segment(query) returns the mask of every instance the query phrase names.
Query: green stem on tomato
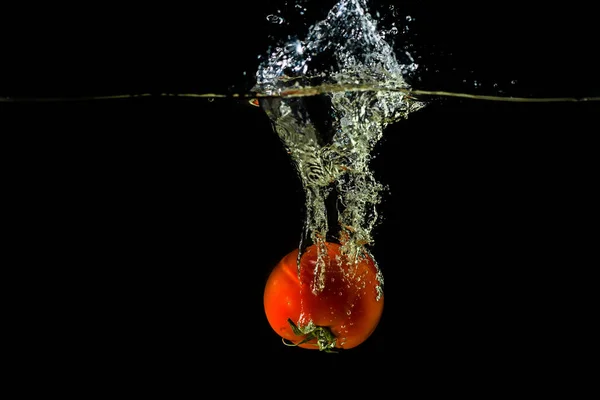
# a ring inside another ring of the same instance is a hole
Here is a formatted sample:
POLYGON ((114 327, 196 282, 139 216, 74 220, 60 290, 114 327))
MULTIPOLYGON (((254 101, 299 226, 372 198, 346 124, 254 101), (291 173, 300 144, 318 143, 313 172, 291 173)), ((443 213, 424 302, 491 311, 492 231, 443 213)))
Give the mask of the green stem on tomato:
POLYGON ((312 324, 305 327, 298 327, 292 320, 288 318, 288 322, 293 332, 297 336, 305 336, 300 342, 288 344, 284 339, 284 344, 291 346, 298 346, 309 342, 316 338, 316 346, 318 346, 320 351, 331 352, 337 352, 333 350, 336 344, 336 336, 334 335, 329 327, 316 326, 312 324))

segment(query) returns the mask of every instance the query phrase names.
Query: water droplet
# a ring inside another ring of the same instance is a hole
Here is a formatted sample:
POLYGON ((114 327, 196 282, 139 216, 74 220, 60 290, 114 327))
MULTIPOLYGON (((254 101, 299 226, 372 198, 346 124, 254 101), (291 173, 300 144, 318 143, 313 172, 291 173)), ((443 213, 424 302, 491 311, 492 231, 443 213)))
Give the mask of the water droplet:
POLYGON ((274 24, 281 24, 285 21, 284 20, 282 17, 272 14, 270 14, 266 17, 267 21, 268 21, 274 24))

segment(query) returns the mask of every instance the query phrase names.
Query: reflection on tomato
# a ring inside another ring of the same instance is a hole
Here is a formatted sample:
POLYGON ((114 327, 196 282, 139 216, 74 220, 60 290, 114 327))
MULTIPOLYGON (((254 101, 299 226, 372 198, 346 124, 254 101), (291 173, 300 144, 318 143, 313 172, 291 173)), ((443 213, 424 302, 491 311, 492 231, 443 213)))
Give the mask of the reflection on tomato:
POLYGON ((379 322, 383 309, 382 277, 372 258, 364 250, 355 263, 347 263, 348 257, 340 256, 340 244, 329 243, 325 243, 327 251, 323 263, 317 263, 318 252, 315 245, 308 247, 301 258, 299 274, 297 261, 298 248, 285 256, 274 268, 267 281, 264 294, 264 305, 268 322, 277 334, 290 344, 304 348, 330 351, 334 349, 350 349, 362 343, 372 334, 379 322))

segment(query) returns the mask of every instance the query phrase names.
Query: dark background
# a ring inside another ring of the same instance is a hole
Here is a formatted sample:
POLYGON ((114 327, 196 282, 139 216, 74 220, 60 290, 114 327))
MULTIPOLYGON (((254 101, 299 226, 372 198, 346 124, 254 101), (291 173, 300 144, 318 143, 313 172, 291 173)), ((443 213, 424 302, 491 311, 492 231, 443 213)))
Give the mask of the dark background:
MULTIPOLYGON (((8 209, 17 222, 11 240, 20 254, 11 288, 17 288, 14 304, 29 306, 24 318, 36 328, 27 331, 47 366, 67 357, 73 365, 95 363, 108 378, 122 374, 169 373, 194 380, 203 365, 231 375, 263 362, 270 367, 307 360, 328 367, 351 359, 393 363, 418 379, 440 368, 470 375, 495 366, 508 378, 544 367, 553 372, 579 348, 571 336, 587 334, 584 306, 592 301, 587 278, 591 264, 583 255, 595 245, 592 238, 597 160, 594 146, 600 103, 524 104, 431 98, 428 107, 387 128, 372 167, 390 190, 380 208, 383 218, 372 249, 385 275, 386 306, 381 324, 367 343, 337 356, 284 347, 269 327, 262 309, 262 290, 271 267, 298 244, 303 218, 303 192, 293 169, 265 114, 245 101, 154 98, 110 101, 0 104, 6 166, 6 197, 15 206, 8 209)), ((39 97, 165 92, 188 93, 234 93, 251 89, 259 58, 275 40, 320 20, 334 2, 307 2, 307 13, 288 27, 269 24, 265 17, 282 6, 277 2, 225 3, 127 9, 110 6, 89 11, 69 9, 11 13, 3 37, 0 95, 39 97)), ((386 22, 414 17, 408 38, 421 69, 412 82, 415 88, 519 96, 600 96, 598 64, 593 55, 597 35, 589 9, 574 3, 562 8, 505 3, 474 5, 408 3, 372 2, 386 22), (385 13, 391 4, 401 9, 397 17, 385 13)))

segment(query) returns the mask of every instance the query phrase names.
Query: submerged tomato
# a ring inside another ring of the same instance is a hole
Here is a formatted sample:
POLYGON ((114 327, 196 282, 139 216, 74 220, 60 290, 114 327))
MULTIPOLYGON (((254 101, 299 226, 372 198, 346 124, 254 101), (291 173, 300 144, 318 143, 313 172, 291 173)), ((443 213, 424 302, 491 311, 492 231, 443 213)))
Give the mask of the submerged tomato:
POLYGON ((300 275, 297 266, 298 249, 294 250, 283 258, 274 268, 267 281, 264 294, 264 305, 267 318, 272 328, 284 339, 303 348, 324 350, 341 349, 350 349, 362 343, 372 334, 379 322, 383 309, 383 298, 381 277, 373 260, 366 252, 358 257, 358 263, 348 263, 345 257, 340 256, 340 245, 326 242, 327 254, 320 270, 317 264, 317 247, 313 245, 304 252, 300 264, 300 275))

